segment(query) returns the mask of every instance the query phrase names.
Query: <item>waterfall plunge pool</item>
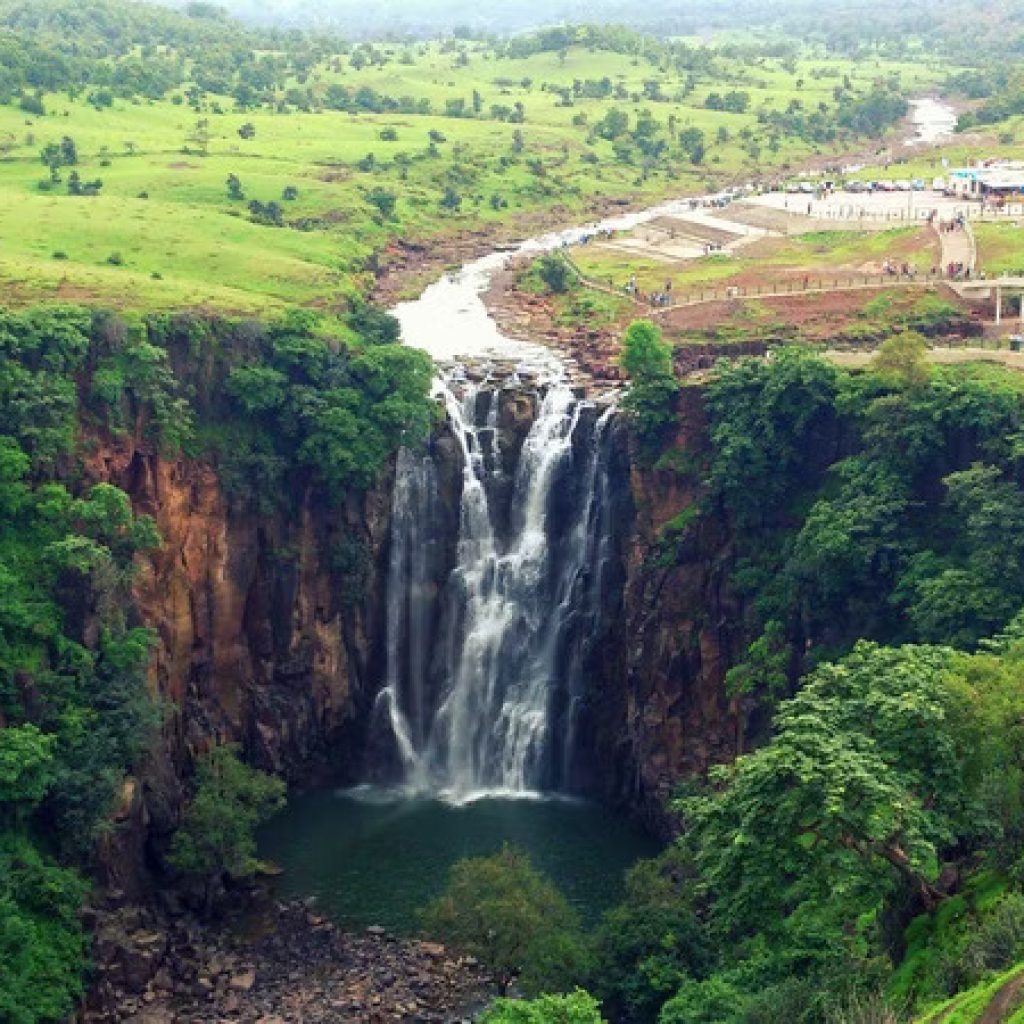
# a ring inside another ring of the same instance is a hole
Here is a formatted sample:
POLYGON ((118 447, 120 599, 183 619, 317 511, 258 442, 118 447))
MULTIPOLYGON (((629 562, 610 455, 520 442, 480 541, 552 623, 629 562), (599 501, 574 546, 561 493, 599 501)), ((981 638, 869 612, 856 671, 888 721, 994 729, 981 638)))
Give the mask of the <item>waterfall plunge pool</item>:
POLYGON ((621 896, 624 871, 639 858, 656 856, 661 845, 629 820, 592 803, 560 797, 482 798, 459 804, 371 787, 318 792, 296 796, 260 833, 260 855, 284 869, 278 889, 283 898, 316 897, 319 909, 344 926, 358 929, 377 924, 399 934, 417 929, 416 911, 444 888, 450 866, 461 858, 494 854, 507 842, 528 852, 535 866, 559 887, 589 926, 621 896))

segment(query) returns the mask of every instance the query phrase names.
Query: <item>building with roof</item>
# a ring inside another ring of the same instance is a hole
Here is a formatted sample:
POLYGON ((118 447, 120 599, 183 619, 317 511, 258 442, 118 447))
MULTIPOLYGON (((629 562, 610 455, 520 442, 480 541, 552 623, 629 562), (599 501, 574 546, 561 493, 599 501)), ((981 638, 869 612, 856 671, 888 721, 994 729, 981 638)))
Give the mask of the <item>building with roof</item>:
POLYGON ((1024 201, 1024 162, 1014 161, 950 170, 946 176, 946 193, 961 198, 991 202, 1024 201))

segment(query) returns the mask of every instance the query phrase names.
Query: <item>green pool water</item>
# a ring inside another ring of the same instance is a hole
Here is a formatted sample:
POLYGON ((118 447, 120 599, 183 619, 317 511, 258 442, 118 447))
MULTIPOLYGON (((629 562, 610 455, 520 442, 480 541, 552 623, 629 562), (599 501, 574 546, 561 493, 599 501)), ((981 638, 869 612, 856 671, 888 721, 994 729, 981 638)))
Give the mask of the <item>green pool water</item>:
POLYGON ((278 889, 286 897, 316 897, 323 912, 352 928, 379 925, 398 932, 415 929, 415 911, 444 887, 449 867, 460 858, 494 853, 507 841, 529 852, 534 864, 558 885, 589 924, 620 896, 624 870, 638 858, 656 855, 660 845, 632 823, 596 805, 568 799, 481 799, 460 806, 429 798, 413 798, 383 790, 362 787, 354 790, 318 792, 297 797, 260 834, 260 855, 284 869, 278 889))

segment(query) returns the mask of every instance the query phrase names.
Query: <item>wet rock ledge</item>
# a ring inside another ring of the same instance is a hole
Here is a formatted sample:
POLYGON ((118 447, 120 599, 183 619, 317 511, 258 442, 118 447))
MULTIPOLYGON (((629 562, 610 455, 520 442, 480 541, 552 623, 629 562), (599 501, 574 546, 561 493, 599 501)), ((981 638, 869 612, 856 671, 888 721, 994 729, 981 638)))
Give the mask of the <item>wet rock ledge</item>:
POLYGON ((317 912, 313 903, 273 903, 229 927, 209 927, 185 912, 121 906, 113 902, 94 912, 96 981, 90 1003, 78 1019, 83 1024, 315 1024, 326 1022, 445 1024, 469 1020, 472 1013, 486 1003, 491 990, 486 976, 472 958, 461 958, 432 943, 391 937, 375 927, 362 934, 345 933, 317 912))

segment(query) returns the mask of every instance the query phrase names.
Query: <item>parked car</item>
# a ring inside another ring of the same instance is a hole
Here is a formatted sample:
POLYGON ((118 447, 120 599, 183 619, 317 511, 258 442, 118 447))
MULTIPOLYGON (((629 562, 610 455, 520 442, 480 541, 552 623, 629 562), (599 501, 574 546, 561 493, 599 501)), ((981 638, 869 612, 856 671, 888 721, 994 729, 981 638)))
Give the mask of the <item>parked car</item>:
POLYGON ((912 180, 912 189, 915 191, 925 191, 927 187, 925 181, 922 179, 917 178, 912 180))

